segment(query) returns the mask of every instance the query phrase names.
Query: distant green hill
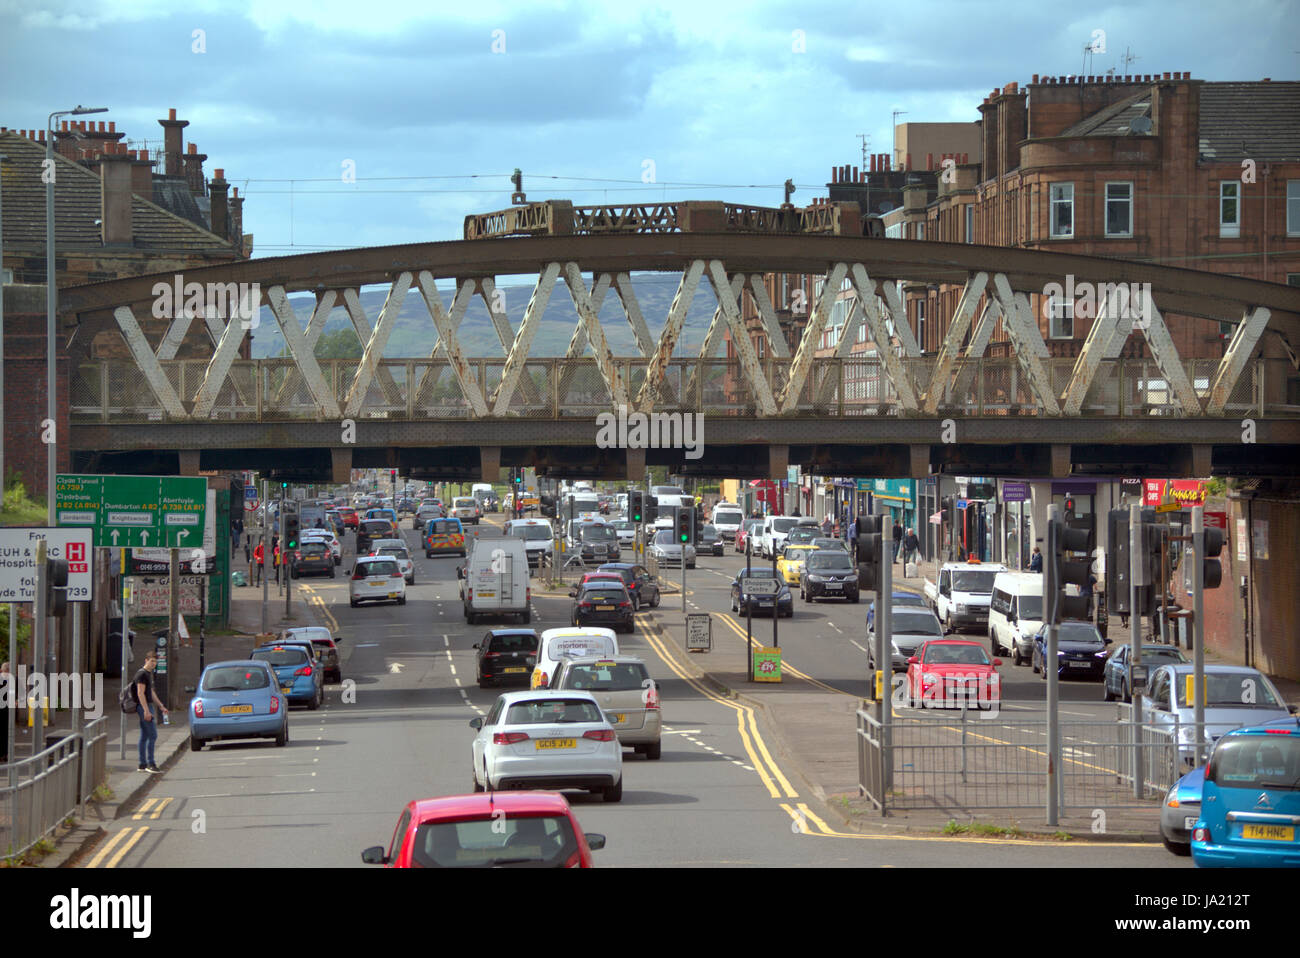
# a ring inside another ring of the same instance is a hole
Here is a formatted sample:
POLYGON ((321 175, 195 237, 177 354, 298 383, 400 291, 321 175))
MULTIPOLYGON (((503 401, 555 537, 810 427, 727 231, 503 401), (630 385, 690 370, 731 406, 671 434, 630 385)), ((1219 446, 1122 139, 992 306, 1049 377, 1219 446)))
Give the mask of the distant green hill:
MULTIPOLYGON (((414 286, 407 294, 383 355, 387 358, 427 358, 436 340, 436 331, 421 294, 414 286)), ((566 284, 561 279, 555 286, 530 351, 535 357, 564 356, 578 317, 566 284)), ((649 274, 632 277, 636 296, 653 340, 660 335, 680 279, 676 274, 649 274)), ((465 355, 472 358, 501 357, 505 355, 481 297, 471 301, 457 334, 465 355)), ((638 357, 635 340, 615 291, 607 293, 600 314, 602 329, 613 353, 620 357, 638 357)), ((717 304, 707 280, 700 284, 677 347, 682 356, 698 351, 717 304)), ((253 358, 265 358, 281 354, 285 344, 270 310, 264 308, 253 344, 253 358)), ((517 332, 533 290, 533 285, 498 286, 505 298, 505 307, 513 328, 517 332)), ((388 291, 378 288, 361 291, 360 300, 372 325, 377 321, 388 291)), ((352 325, 341 305, 332 312, 324 330, 327 334, 352 325)), ((304 327, 314 300, 313 296, 291 298, 304 327)), ((450 306, 452 292, 444 290, 443 305, 450 306)))

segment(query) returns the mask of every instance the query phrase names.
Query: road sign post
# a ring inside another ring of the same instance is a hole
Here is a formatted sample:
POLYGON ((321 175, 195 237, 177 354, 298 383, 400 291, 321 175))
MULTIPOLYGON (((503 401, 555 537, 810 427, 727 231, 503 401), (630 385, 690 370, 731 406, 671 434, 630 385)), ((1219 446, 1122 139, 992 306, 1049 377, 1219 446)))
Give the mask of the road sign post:
POLYGON ((1129 578, 1130 638, 1131 642, 1128 684, 1132 705, 1131 715, 1132 727, 1131 741, 1135 743, 1133 754, 1134 798, 1141 799, 1145 795, 1143 750, 1141 746, 1141 727, 1143 723, 1143 691, 1137 680, 1141 667, 1142 637, 1139 591, 1147 566, 1142 548, 1144 540, 1141 518, 1141 508, 1137 503, 1130 505, 1128 526, 1130 562, 1129 578))
MULTIPOLYGON (((753 656, 752 621, 752 604, 745 600, 746 618, 746 630, 748 673, 748 681, 755 682, 753 656)), ((746 594, 744 584, 748 582, 752 569, 752 537, 747 533, 746 538, 746 573, 742 581, 740 592, 743 601, 746 594)))

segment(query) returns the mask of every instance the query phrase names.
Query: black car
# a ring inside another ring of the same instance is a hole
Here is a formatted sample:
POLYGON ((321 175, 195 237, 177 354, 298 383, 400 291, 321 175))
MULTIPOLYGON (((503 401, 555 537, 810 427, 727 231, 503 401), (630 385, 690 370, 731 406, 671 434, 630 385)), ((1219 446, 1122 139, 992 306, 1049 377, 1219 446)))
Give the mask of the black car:
POLYGON ((539 643, 538 633, 530 629, 498 629, 487 632, 481 641, 473 646, 477 653, 477 680, 480 688, 501 684, 506 681, 517 682, 525 686, 529 685, 539 643))
POLYGON ((807 555, 800 577, 800 598, 810 602, 819 598, 840 597, 854 603, 859 602, 860 595, 859 582, 856 567, 848 553, 837 550, 815 550, 807 555))
POLYGON ((576 528, 577 538, 576 546, 584 563, 591 562, 603 562, 620 559, 620 552, 616 533, 612 526, 605 523, 583 523, 576 528))
POLYGON ((370 550, 370 545, 373 540, 402 538, 395 523, 387 519, 364 519, 359 522, 357 533, 357 542, 356 547, 358 555, 366 555, 370 550))
POLYGON ((326 575, 335 578, 335 565, 331 548, 325 542, 317 540, 301 541, 290 557, 290 569, 293 579, 308 574, 326 575))
POLYGON ((782 577, 769 567, 753 567, 749 572, 749 578, 770 579, 777 583, 778 589, 773 593, 742 595, 741 582, 746 576, 746 569, 741 569, 733 580, 730 593, 732 611, 744 615, 750 610, 755 613, 777 609, 783 617, 793 617, 793 599, 792 594, 782 577))
POLYGON ((722 556, 724 552, 724 543, 715 526, 707 524, 701 527, 699 540, 696 544, 697 554, 707 553, 715 556, 722 556))
POLYGON ((625 586, 610 580, 593 580, 575 590, 571 622, 575 627, 590 626, 612 627, 616 631, 631 633, 634 629, 633 617, 634 613, 632 599, 625 586))
POLYGON ((634 612, 646 607, 658 607, 661 600, 660 588, 657 581, 644 566, 627 563, 607 563, 598 567, 598 572, 617 572, 623 579, 626 587, 632 597, 634 612))
MULTIPOLYGON (((1077 621, 1064 621, 1057 628, 1058 661, 1057 670, 1060 678, 1076 677, 1095 679, 1103 679, 1107 654, 1106 641, 1091 622, 1077 621)), ((1047 677, 1044 665, 1046 658, 1047 631, 1045 627, 1036 635, 1031 660, 1033 671, 1040 674, 1045 681, 1047 677)))

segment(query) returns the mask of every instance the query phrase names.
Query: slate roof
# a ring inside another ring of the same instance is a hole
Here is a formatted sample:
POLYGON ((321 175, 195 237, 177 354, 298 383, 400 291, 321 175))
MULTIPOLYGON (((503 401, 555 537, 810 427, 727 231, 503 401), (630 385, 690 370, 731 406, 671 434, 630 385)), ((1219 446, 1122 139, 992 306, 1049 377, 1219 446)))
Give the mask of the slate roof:
POLYGON ((1062 132, 1060 136, 1070 137, 1089 136, 1142 136, 1151 134, 1144 132, 1135 132, 1132 128, 1132 120, 1142 117, 1150 118, 1152 93, 1151 89, 1147 88, 1139 91, 1097 112, 1062 132))
POLYGON ((1203 159, 1211 161, 1239 161, 1245 158, 1272 161, 1300 161, 1300 82, 1225 82, 1204 84, 1200 90, 1199 129, 1199 150, 1203 159))
MULTIPOLYGON (((44 247, 46 231, 45 208, 45 184, 41 178, 45 147, 13 131, 0 133, 0 154, 7 155, 3 168, 3 235, 6 249, 44 247)), ((94 223, 102 216, 100 175, 55 153, 54 158, 56 175, 54 188, 56 245, 60 252, 103 249, 101 228, 94 223)), ((133 247, 140 250, 231 251, 231 244, 213 233, 138 196, 132 198, 133 247)))

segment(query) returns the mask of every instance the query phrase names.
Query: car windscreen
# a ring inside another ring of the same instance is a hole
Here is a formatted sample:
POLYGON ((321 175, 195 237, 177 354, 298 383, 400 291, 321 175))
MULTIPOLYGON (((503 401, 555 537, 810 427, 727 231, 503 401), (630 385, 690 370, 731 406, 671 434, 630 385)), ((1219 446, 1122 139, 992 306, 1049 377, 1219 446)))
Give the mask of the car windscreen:
POLYGON ((1186 663, 1186 658, 1180 650, 1169 648, 1161 648, 1157 646, 1144 645, 1142 649, 1143 664, 1149 664, 1150 660, 1157 659, 1164 663, 1186 663))
POLYGON ((357 568, 361 575, 366 576, 391 576, 399 573, 399 569, 395 561, 387 560, 382 560, 365 563, 359 563, 357 568))
POLYGON ((928 612, 921 614, 896 609, 891 611, 891 632, 898 634, 943 635, 942 628, 933 614, 928 612))
POLYGON ((1037 595, 1021 595, 1018 600, 1018 614, 1019 618, 1035 621, 1042 621, 1043 609, 1042 597, 1037 595))
POLYGON ((1213 753, 1207 778, 1218 785, 1234 788, 1300 790, 1300 736, 1293 734, 1252 735, 1233 736, 1221 741, 1213 753))
POLYGON ((281 667, 306 665, 310 663, 310 656, 303 648, 287 648, 273 649, 252 652, 251 659, 265 661, 274 667, 281 667))
POLYGON ((511 813, 470 821, 424 823, 417 827, 411 863, 417 867, 563 867, 578 850, 577 840, 567 816, 526 817, 511 813))
MULTIPOLYGON (((1212 706, 1281 708, 1280 703, 1258 673, 1248 672, 1227 672, 1223 673, 1206 673, 1205 680, 1207 695, 1206 704, 1212 706)), ((1175 676, 1179 708, 1192 707, 1189 695, 1192 672, 1175 676)))
POLYGON ((599 708, 595 702, 582 699, 546 698, 542 699, 517 701, 509 706, 503 724, 508 725, 523 725, 577 723, 598 723, 604 720, 599 708))
POLYGON ((973 645, 940 645, 928 646, 923 662, 927 665, 951 664, 966 665, 987 665, 991 664, 983 649, 973 645))
POLYGON ((1058 626, 1058 641, 1068 641, 1072 643, 1084 643, 1093 645, 1099 648, 1104 647, 1105 643, 1096 628, 1089 623, 1078 623, 1065 621, 1058 626))
POLYGON ((654 540, 655 544, 668 545, 676 544, 675 531, 665 529, 656 533, 654 540))
POLYGON ((528 541, 547 540, 552 539, 552 534, 547 527, 538 525, 529 525, 525 526, 513 526, 511 531, 514 536, 528 541))
POLYGON ((625 602, 630 601, 626 588, 620 584, 614 583, 598 583, 594 582, 583 586, 578 601, 597 602, 625 602))
POLYGON ((391 556, 402 559, 407 559, 410 557, 407 549, 403 547, 384 547, 377 550, 379 555, 387 556, 391 556))
POLYGON ((763 519, 752 518, 744 520, 743 525, 744 530, 747 532, 757 526, 761 526, 763 522, 763 519))
POLYGON ((232 667, 210 668, 205 675, 202 687, 204 691, 240 691, 266 688, 269 684, 268 674, 263 667, 232 667))
POLYGON ((634 531, 637 524, 629 520, 618 520, 611 524, 618 531, 634 531))
POLYGON ((616 538, 615 530, 611 527, 606 525, 588 525, 581 527, 581 537, 583 541, 594 542, 607 542, 616 538))
POLYGON ((361 530, 368 538, 380 538, 392 536, 393 531, 392 524, 386 520, 367 520, 361 524, 361 530))
POLYGON ((713 522, 718 525, 739 525, 743 519, 743 514, 739 511, 726 511, 714 513, 713 522))
POLYGON ((787 533, 798 524, 798 519, 794 518, 775 518, 772 523, 772 528, 775 533, 787 533))
POLYGON ((326 544, 318 540, 303 541, 300 545, 299 550, 303 555, 321 555, 330 551, 330 547, 326 544))
POLYGON ((852 571, 853 567, 851 559, 847 553, 839 552, 825 552, 817 551, 808 556, 807 567, 809 571, 820 570, 852 571))
POLYGON ((953 580, 952 589, 955 591, 982 594, 991 594, 993 583, 997 573, 992 570, 986 571, 962 570, 953 572, 953 580))
POLYGON ((535 652, 539 643, 536 635, 523 633, 510 633, 502 635, 494 635, 490 638, 487 651, 504 653, 513 652, 535 652))
POLYGON ((611 663, 571 665, 566 672, 563 687, 579 690, 600 691, 624 691, 635 690, 647 687, 648 674, 645 666, 640 663, 611 663))
POLYGON ((461 532, 461 527, 458 521, 446 520, 432 520, 427 528, 426 535, 436 535, 457 534, 461 532))

